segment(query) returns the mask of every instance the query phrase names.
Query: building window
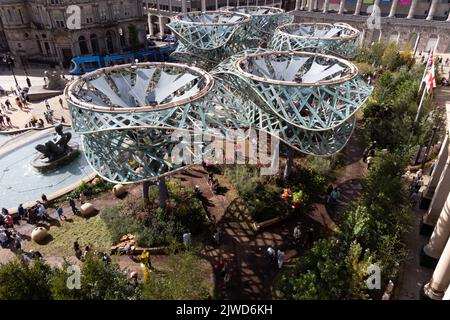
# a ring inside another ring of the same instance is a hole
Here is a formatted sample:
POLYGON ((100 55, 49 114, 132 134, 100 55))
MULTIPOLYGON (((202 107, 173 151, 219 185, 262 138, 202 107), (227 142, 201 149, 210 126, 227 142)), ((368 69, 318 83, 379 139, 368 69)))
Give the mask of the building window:
POLYGON ((56 23, 57 27, 62 28, 66 27, 65 26, 64 21, 58 20, 56 20, 56 23))
POLYGON ((100 18, 102 20, 106 20, 107 18, 107 11, 106 7, 102 6, 99 8, 100 18))
POLYGON ((93 18, 91 17, 87 17, 86 20, 87 25, 88 24, 93 23, 93 18))
POLYGON ((87 42, 84 36, 80 36, 78 39, 80 50, 81 54, 88 54, 89 52, 87 45, 87 42))
POLYGON ((119 18, 120 14, 120 8, 117 6, 113 6, 113 14, 114 18, 119 18))
POLYGON ((108 53, 113 53, 114 51, 114 42, 113 38, 115 38, 115 33, 109 30, 109 31, 106 32, 106 42, 108 53))
POLYGON ((50 47, 48 42, 44 42, 45 50, 46 48, 46 52, 49 56, 50 52, 50 47))
POLYGON ((94 54, 97 53, 99 54, 100 53, 98 39, 96 34, 91 34, 90 37, 90 39, 92 50, 94 54))
POLYGON ((21 43, 17 43, 17 45, 19 49, 22 48, 22 44, 21 43))

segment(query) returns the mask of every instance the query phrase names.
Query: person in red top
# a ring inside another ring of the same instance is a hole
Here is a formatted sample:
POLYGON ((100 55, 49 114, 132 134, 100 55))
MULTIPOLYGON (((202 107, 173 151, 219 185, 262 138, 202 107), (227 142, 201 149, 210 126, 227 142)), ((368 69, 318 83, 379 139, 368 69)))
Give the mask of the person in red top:
POLYGON ((5 217, 4 221, 5 221, 6 226, 10 228, 14 228, 13 221, 13 217, 12 219, 11 215, 7 214, 5 217))

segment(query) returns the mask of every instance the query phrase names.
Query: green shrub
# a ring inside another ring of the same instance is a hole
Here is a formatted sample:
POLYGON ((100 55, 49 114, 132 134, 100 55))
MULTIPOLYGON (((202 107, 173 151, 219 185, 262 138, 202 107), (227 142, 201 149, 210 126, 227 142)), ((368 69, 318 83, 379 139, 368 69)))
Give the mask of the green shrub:
POLYGON ((0 265, 0 300, 50 300, 52 297, 50 287, 51 278, 53 274, 52 268, 44 262, 40 260, 34 260, 28 265, 21 259, 19 259, 0 265))
POLYGON ((124 234, 131 233, 136 235, 136 240, 138 245, 150 247, 168 244, 181 241, 183 232, 190 232, 194 235, 204 232, 206 219, 204 209, 201 203, 194 195, 194 191, 190 188, 181 188, 179 184, 173 181, 168 181, 167 185, 170 197, 170 204, 164 209, 158 208, 156 204, 158 195, 158 187, 152 186, 149 191, 149 196, 150 202, 156 205, 149 212, 145 209, 142 200, 130 199, 126 199, 120 202, 117 206, 104 209, 101 216, 111 233, 113 241, 117 242, 124 234))
POLYGON ((140 287, 132 284, 128 282, 127 274, 121 271, 118 264, 112 262, 107 264, 99 258, 92 255, 88 255, 82 265, 81 270, 80 289, 69 289, 66 284, 69 275, 67 271, 68 264, 66 263, 63 268, 56 271, 51 283, 53 296, 56 300, 135 300, 139 298, 140 294, 140 287))
POLYGON ((237 166, 225 168, 224 174, 230 181, 236 189, 242 199, 246 204, 252 216, 252 219, 258 222, 271 219, 283 214, 287 213, 290 209, 289 203, 281 199, 281 195, 284 189, 275 184, 267 177, 258 175, 257 169, 244 166, 237 166))

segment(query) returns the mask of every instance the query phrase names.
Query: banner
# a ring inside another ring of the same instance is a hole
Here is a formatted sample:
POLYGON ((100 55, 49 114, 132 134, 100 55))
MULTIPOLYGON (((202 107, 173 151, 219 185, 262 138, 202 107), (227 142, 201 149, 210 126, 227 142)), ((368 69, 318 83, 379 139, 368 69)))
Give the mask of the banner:
POLYGON ((330 0, 329 2, 333 4, 340 4, 341 1, 339 0, 330 0))
POLYGON ((380 3, 384 4, 388 4, 392 2, 391 0, 381 0, 380 3))
POLYGON ((399 4, 401 5, 408 6, 411 4, 412 0, 399 0, 399 4))
POLYGON ((372 5, 374 2, 374 0, 363 0, 364 5, 365 4, 372 5))

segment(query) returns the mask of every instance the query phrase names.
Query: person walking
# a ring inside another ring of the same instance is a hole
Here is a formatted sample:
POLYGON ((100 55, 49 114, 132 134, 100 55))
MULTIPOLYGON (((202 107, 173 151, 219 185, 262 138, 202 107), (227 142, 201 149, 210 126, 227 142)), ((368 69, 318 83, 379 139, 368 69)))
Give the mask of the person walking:
POLYGON ((295 243, 299 243, 301 239, 301 227, 299 222, 294 229, 293 234, 295 243))
POLYGON ((78 214, 79 213, 79 209, 76 206, 75 200, 74 199, 70 197, 69 200, 69 206, 71 207, 72 211, 74 214, 78 214))
POLYGON ((45 101, 45 105, 47 110, 50 110, 50 105, 47 99, 45 101))
POLYGON ((11 109, 12 106, 8 98, 5 102, 5 104, 9 111, 10 108, 11 109))
POLYGON ((267 250, 267 254, 271 262, 275 260, 276 253, 273 247, 271 246, 269 246, 267 250))
POLYGON ((63 100, 60 96, 59 100, 58 100, 61 107, 62 109, 63 107, 63 100))
POLYGON ((86 195, 85 197, 84 192, 81 192, 80 195, 80 202, 82 206, 86 201, 86 195))
POLYGON ((20 220, 23 220, 25 215, 25 209, 23 208, 23 204, 19 204, 18 211, 18 213, 20 220))
POLYGON ((5 119, 7 124, 9 127, 13 127, 10 117, 7 115, 5 115, 5 119))
POLYGON ((66 221, 67 217, 63 214, 63 208, 60 206, 58 206, 58 209, 57 207, 56 212, 58 216, 59 220, 62 220, 62 217, 64 217, 66 221))
POLYGON ((331 194, 334 189, 334 187, 331 183, 326 190, 327 194, 327 205, 330 202, 331 198, 331 194))
POLYGON ((14 240, 14 247, 16 251, 21 251, 22 249, 21 243, 21 239, 20 235, 16 232, 14 240))
POLYGON ((285 253, 283 251, 279 250, 277 252, 277 256, 278 268, 281 269, 284 262, 285 253))
POLYGON ((4 126, 5 125, 3 116, 4 115, 0 114, 0 126, 4 126))

